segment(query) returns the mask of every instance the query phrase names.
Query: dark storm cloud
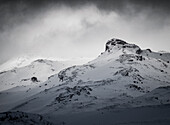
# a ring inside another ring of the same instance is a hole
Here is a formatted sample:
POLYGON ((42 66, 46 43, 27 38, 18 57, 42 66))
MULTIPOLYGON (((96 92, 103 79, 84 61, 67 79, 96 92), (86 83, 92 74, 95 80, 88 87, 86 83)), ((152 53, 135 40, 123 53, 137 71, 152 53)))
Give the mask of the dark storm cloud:
MULTIPOLYGON (((60 52, 62 47, 67 49, 67 54, 63 53, 63 55, 55 55, 58 56, 72 56, 68 54, 72 52, 73 57, 78 53, 83 56, 92 55, 93 51, 93 45, 95 46, 97 42, 100 43, 96 48, 100 46, 104 45, 105 40, 115 36, 125 39, 134 41, 143 38, 143 40, 149 40, 153 42, 157 37, 163 38, 167 43, 170 23, 170 0, 0 0, 0 64, 4 62, 14 56, 22 54, 26 54, 29 52, 36 53, 40 53, 43 55, 48 56, 46 53, 50 55, 60 52), (90 49, 89 46, 91 46, 91 51, 88 52, 82 50, 90 49), (62 45, 60 45, 55 41, 62 41, 62 45), (71 49, 64 46, 67 44, 72 47, 71 49), (94 41, 93 43, 87 42, 89 41, 94 41), (81 53, 77 52, 82 49, 81 53), (59 46, 56 50, 55 46, 59 46), (101 36, 99 38, 94 36, 101 36), (82 44, 83 48, 80 48, 82 44), (131 37, 133 34, 133 38, 131 37)), ((96 54, 102 50, 98 50, 93 56, 96 54)))
MULTIPOLYGON (((170 9, 170 1, 168 0, 124 0, 1 0, 0 2, 1 16, 3 17, 7 14, 12 14, 8 16, 29 16, 34 15, 37 13, 35 12, 43 11, 47 7, 57 5, 64 4, 71 7, 78 7, 83 6, 87 4, 93 4, 97 5, 98 8, 101 9, 109 11, 113 10, 121 13, 129 13, 133 12, 128 10, 132 9, 134 10, 133 13, 137 13, 141 11, 146 9, 150 9, 155 12, 152 13, 159 14, 165 14, 169 15, 170 9), (129 8, 129 4, 130 6, 132 8, 129 8)), ((8 19, 8 17, 4 17, 6 18, 1 18, 2 21, 3 19, 3 23, 5 22, 4 20, 8 19)))
POLYGON ((110 10, 115 10, 113 9, 120 11, 125 12, 129 9, 128 7, 129 5, 134 9, 136 13, 146 9, 153 9, 157 11, 158 12, 169 13, 170 7, 169 9, 170 5, 170 1, 168 0, 160 0, 162 1, 158 0, 113 0, 99 1, 101 0, 97 1, 97 0, 95 1, 99 6, 100 7, 107 10, 107 9, 110 10))
POLYGON ((168 0, 117 0, 1 0, 0 3, 0 30, 2 31, 12 27, 18 24, 24 23, 30 19, 31 18, 35 18, 36 15, 41 12, 42 13, 47 9, 51 7, 58 6, 63 4, 70 7, 74 8, 75 7, 80 7, 85 5, 92 4, 96 5, 100 10, 109 11, 115 11, 123 15, 127 14, 129 17, 129 15, 134 16, 142 11, 148 11, 148 15, 151 17, 155 18, 155 16, 159 18, 169 18, 170 8, 170 1, 168 0))

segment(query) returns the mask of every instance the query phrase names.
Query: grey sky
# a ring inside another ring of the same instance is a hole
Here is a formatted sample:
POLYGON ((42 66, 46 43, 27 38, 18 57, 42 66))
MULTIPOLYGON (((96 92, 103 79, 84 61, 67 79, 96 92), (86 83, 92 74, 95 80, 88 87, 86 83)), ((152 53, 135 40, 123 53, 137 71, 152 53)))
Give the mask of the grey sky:
POLYGON ((0 7, 0 64, 1 64, 11 58, 26 55, 60 58, 85 57, 96 57, 104 50, 104 46, 107 40, 114 37, 126 40, 128 42, 137 44, 143 48, 150 48, 153 50, 157 51, 161 50, 170 51, 170 43, 169 39, 170 29, 170 4, 168 0, 144 0, 140 1, 136 0, 86 0, 87 1, 79 0, 15 0, 1 0, 0 7))

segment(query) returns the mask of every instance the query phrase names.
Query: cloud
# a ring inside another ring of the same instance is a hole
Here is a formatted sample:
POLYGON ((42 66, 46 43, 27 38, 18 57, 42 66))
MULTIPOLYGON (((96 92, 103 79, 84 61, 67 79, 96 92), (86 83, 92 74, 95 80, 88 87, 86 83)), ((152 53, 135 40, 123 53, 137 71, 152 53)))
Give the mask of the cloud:
POLYGON ((169 16, 165 16, 168 11, 168 5, 162 3, 159 5, 156 1, 152 6, 151 2, 119 1, 106 1, 104 2, 95 0, 83 2, 74 0, 71 2, 66 0, 62 1, 54 1, 50 0, 50 2, 43 0, 43 2, 38 1, 34 2, 27 2, 24 0, 19 0, 19 2, 4 2, 0 7, 1 11, 0 12, 1 17, 0 24, 0 64, 11 58, 16 56, 27 55, 36 55, 46 57, 64 58, 79 57, 96 57, 103 51, 105 42, 113 37, 120 38, 139 45, 143 48, 150 48, 157 51, 160 50, 164 50, 169 51, 169 41, 170 25, 169 16))

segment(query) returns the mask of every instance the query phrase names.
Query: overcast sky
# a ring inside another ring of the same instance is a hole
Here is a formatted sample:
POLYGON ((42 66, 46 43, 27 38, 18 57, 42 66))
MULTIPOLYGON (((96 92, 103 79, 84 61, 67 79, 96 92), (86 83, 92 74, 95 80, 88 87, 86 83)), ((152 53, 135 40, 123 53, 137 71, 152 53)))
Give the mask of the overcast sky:
POLYGON ((97 0, 27 0, 1 0, 0 3, 0 64, 12 58, 26 55, 46 57, 61 58, 66 59, 76 57, 84 57, 91 58, 96 57, 104 50, 106 41, 113 38, 119 38, 131 43, 137 44, 144 49, 149 48, 155 51, 165 50, 166 51, 170 51, 170 4, 169 0, 97 0))

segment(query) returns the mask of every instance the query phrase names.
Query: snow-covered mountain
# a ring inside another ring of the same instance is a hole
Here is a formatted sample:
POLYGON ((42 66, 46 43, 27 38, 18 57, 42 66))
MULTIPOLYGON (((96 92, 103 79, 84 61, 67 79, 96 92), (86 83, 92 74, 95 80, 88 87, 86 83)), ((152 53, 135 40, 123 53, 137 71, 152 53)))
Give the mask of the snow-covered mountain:
POLYGON ((32 62, 37 59, 40 59, 38 57, 34 57, 28 56, 24 55, 26 56, 21 56, 10 59, 2 64, 0 66, 0 72, 11 70, 15 68, 20 68, 28 65, 32 63, 30 62, 32 62))
MULTIPOLYGON (((170 105, 170 88, 169 90, 170 82, 170 53, 163 53, 153 52, 149 49, 143 50, 138 46, 134 44, 130 44, 122 40, 118 39, 110 39, 106 44, 106 48, 104 52, 95 59, 83 65, 69 67, 60 71, 58 74, 52 76, 46 81, 34 87, 27 86, 27 87, 20 86, 6 91, 1 92, 0 97, 0 111, 8 111, 10 110, 15 111, 17 110, 25 112, 36 113, 52 117, 69 113, 79 113, 81 114, 85 112, 95 112, 100 111, 105 112, 106 110, 121 109, 147 106, 160 105, 170 105), (14 100, 13 98, 18 98, 14 100)), ((39 74, 40 72, 36 73, 39 74)))
MULTIPOLYGON (((18 86, 23 86, 32 85, 34 86, 43 82, 49 79, 48 78, 48 77, 59 72, 60 70, 69 66, 69 64, 66 64, 62 62, 57 61, 53 61, 45 59, 38 59, 36 60, 35 60, 29 64, 25 66, 21 66, 21 64, 19 67, 13 68, 10 70, 0 72, 0 91, 5 90, 18 86)), ((26 59, 25 62, 26 64, 26 59)))

